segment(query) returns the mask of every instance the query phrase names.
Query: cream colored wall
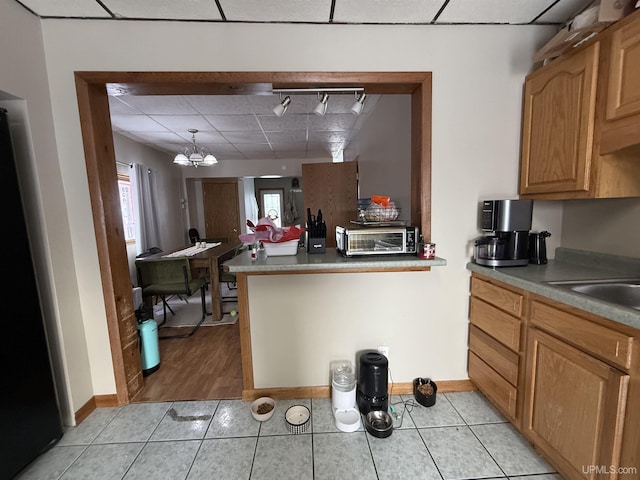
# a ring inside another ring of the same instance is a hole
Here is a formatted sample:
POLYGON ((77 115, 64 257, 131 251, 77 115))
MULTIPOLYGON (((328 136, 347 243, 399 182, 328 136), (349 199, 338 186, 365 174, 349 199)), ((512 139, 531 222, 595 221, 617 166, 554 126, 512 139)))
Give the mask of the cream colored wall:
MULTIPOLYGON (((262 286, 251 281, 251 312, 258 322, 283 322, 283 316, 303 311, 311 294, 329 304, 334 324, 348 325, 354 336, 337 354, 348 355, 347 349, 379 342, 365 327, 372 324, 383 325, 392 333, 375 334, 389 339, 394 380, 403 381, 429 373, 440 379, 465 378, 468 275, 465 265, 470 256, 469 240, 476 235, 476 201, 498 194, 516 195, 523 76, 529 71, 531 54, 553 34, 553 27, 517 26, 437 26, 261 25, 108 21, 42 20, 52 115, 48 110, 48 97, 43 79, 33 88, 44 101, 34 116, 45 131, 36 136, 42 151, 37 160, 59 172, 53 176, 55 191, 44 191, 55 202, 46 214, 50 223, 68 217, 67 242, 55 256, 54 266, 67 256, 75 269, 60 265, 60 273, 72 289, 57 302, 67 309, 80 304, 81 315, 61 316, 64 325, 86 331, 85 344, 64 346, 66 354, 78 370, 87 364, 90 371, 69 382, 75 410, 92 396, 115 392, 90 207, 73 74, 75 70, 128 71, 166 70, 365 71, 433 71, 433 146, 432 239, 438 243, 438 255, 447 258, 449 264, 423 273, 347 274, 332 280, 332 276, 317 276, 299 298, 288 294, 289 278, 272 279, 268 287, 281 292, 279 302, 285 308, 267 311, 263 306, 272 302, 257 292, 262 286), (393 295, 388 301, 376 300, 376 308, 365 307, 366 317, 356 315, 354 304, 373 288, 388 287, 393 295), (435 352, 424 361, 424 342, 433 341, 435 352)), ((253 345, 256 352, 272 349, 275 362, 282 363, 291 342, 282 334, 268 344, 262 340, 253 345)), ((3 1, 0 15, 14 30, 24 26, 33 30, 32 22, 3 1)), ((309 340, 322 339, 323 351, 336 332, 325 330, 320 323, 306 335, 309 340)), ((27 66, 15 75, 14 87, 34 81, 27 66)), ((272 378, 260 371, 256 383, 285 382, 285 378, 272 378)), ((37 36, 15 36, 29 46, 37 36)), ((27 57, 37 63, 43 52, 39 50, 27 57)), ((309 368, 309 378, 316 376, 320 363, 309 368)), ((56 232, 62 226, 49 224, 46 229, 56 232)), ((19 63, 26 65, 23 48, 19 63)))
POLYGON ((607 199, 566 201, 564 207, 564 215, 562 227, 563 233, 563 247, 640 258, 640 199, 634 198, 632 199, 607 199))

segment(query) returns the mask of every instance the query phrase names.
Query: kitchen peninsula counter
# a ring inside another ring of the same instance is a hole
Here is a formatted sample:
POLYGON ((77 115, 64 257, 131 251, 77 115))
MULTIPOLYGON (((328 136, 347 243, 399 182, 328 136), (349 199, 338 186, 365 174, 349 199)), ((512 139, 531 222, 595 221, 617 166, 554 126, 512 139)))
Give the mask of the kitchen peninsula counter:
POLYGON ((251 259, 250 252, 245 252, 223 263, 224 270, 235 273, 260 274, 274 274, 303 272, 307 273, 342 272, 421 271, 425 271, 435 266, 445 266, 447 263, 445 259, 437 257, 432 260, 420 259, 413 255, 368 255, 348 258, 343 256, 335 249, 329 249, 323 254, 310 254, 301 250, 295 255, 283 256, 267 256, 264 250, 258 251, 258 255, 256 260, 251 259))

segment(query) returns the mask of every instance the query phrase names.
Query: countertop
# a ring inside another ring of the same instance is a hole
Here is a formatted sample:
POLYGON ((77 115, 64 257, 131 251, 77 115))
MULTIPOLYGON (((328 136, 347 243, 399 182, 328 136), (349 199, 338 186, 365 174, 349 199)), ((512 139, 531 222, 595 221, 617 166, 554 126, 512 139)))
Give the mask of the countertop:
POLYGON ((392 269, 403 270, 417 270, 429 267, 440 266, 445 266, 447 263, 445 259, 437 257, 432 260, 426 260, 420 259, 413 255, 374 255, 345 258, 335 248, 327 248, 326 252, 321 254, 310 254, 300 249, 296 255, 278 256, 267 256, 263 249, 258 252, 257 260, 252 260, 249 252, 243 252, 239 255, 223 263, 224 269, 230 272, 259 273, 281 273, 306 271, 310 273, 317 271, 329 270, 360 271, 364 270, 381 271, 392 269))
POLYGON ((482 266, 471 262, 466 265, 469 270, 517 287, 529 291, 635 328, 640 330, 640 310, 619 306, 557 286, 546 283, 552 281, 617 279, 628 278, 640 278, 640 258, 622 257, 563 248, 556 249, 555 259, 549 260, 547 264, 496 268, 482 266))

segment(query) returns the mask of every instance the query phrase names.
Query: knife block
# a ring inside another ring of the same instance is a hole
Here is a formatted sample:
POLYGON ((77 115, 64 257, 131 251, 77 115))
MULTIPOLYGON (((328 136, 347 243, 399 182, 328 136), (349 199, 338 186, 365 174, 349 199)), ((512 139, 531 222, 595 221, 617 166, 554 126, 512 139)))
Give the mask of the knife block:
POLYGON ((325 253, 326 247, 326 238, 317 238, 309 237, 306 242, 307 248, 307 253, 314 254, 325 253))

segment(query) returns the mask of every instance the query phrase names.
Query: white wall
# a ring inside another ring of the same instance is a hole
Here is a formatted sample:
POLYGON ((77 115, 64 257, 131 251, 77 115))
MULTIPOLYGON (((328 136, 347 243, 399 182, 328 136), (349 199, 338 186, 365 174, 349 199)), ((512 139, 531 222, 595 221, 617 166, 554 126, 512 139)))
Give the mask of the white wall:
MULTIPOLYGON (((331 304, 332 322, 349 326, 355 335, 336 355, 348 355, 350 349, 390 339, 392 369, 396 381, 408 381, 415 376, 430 373, 437 379, 466 378, 466 351, 469 239, 476 236, 476 201, 499 194, 516 196, 523 78, 530 68, 532 53, 555 33, 553 27, 525 26, 434 26, 264 25, 106 21, 42 20, 48 82, 43 77, 43 48, 38 39, 37 23, 11 2, 0 3, 2 43, 22 44, 20 53, 0 53, 3 64, 20 66, 0 72, 1 83, 9 82, 14 94, 38 102, 32 113, 37 166, 55 171, 51 178, 39 170, 38 177, 53 182, 42 189, 45 217, 47 235, 61 233, 67 241, 52 253, 52 268, 68 290, 56 296, 58 306, 72 311, 59 317, 62 327, 85 333, 85 340, 65 343, 65 353, 78 372, 69 383, 74 411, 93 396, 115 391, 93 230, 73 72, 89 70, 112 71, 226 71, 433 71, 433 144, 432 239, 438 244, 437 255, 448 259, 448 265, 425 272, 345 275, 329 285, 330 276, 314 278, 302 297, 286 296, 288 309, 259 313, 270 300, 261 296, 263 279, 251 280, 251 313, 260 321, 282 322, 282 315, 303 310, 305 298, 312 291, 331 304), (377 299, 376 309, 366 307, 368 319, 352 315, 356 296, 384 284, 391 285, 387 303, 377 299), (427 364, 423 359, 425 339, 434 340, 437 345, 427 364), (375 333, 360 327, 372 322, 392 329, 392 338, 384 328, 375 333)), ((270 346, 277 355, 291 346, 288 339, 280 337, 270 346)), ((273 278, 268 287, 284 292, 291 280, 273 278)), ((333 338, 335 331, 311 331, 305 337, 333 338)), ((261 374, 255 378, 258 384, 276 381, 261 374)), ((262 343, 254 346, 256 353, 268 347, 262 343)))
POLYGON ((634 198, 632 199, 615 199, 575 200, 565 202, 562 228, 563 234, 563 247, 640 258, 640 199, 634 198))

